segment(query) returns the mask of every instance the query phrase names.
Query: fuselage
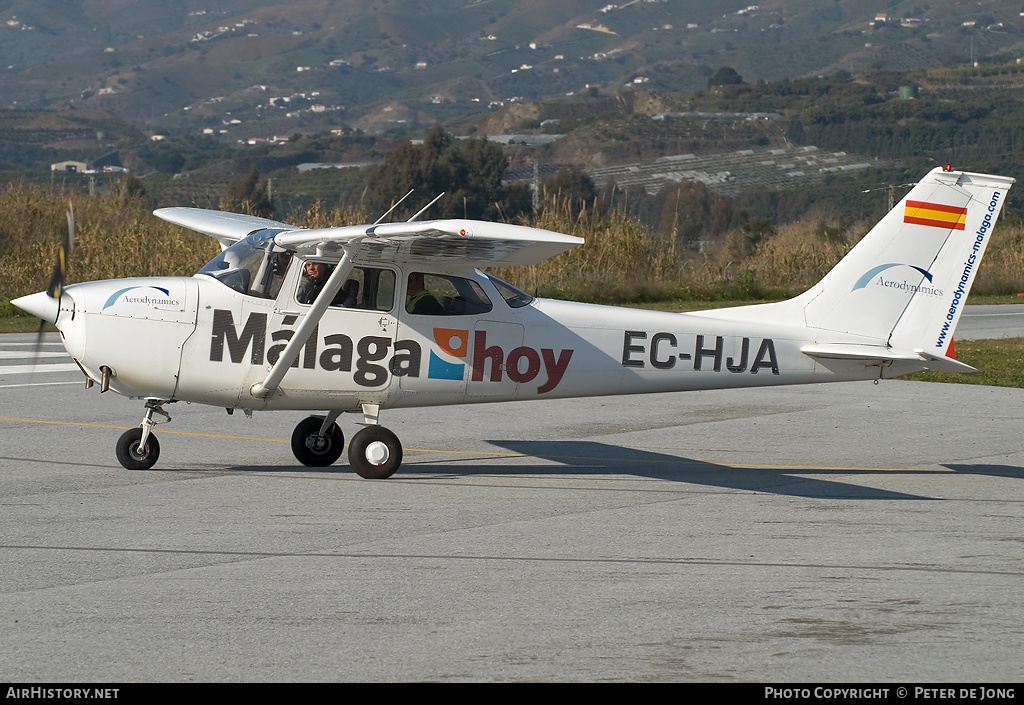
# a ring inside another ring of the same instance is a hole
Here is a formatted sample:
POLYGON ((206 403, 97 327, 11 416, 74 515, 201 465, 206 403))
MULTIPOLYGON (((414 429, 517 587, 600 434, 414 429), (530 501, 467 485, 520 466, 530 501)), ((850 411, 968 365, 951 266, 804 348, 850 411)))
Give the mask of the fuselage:
POLYGON ((172 399, 243 409, 356 410, 363 404, 377 404, 382 408, 792 384, 878 378, 879 366, 853 361, 818 361, 801 352, 801 346, 818 341, 822 331, 758 321, 758 314, 716 317, 714 313, 679 314, 539 299, 509 293, 502 283, 477 270, 445 270, 427 276, 456 285, 442 313, 409 313, 405 307, 408 270, 371 263, 357 266, 363 291, 358 305, 330 305, 303 345, 276 391, 262 399, 251 392, 281 355, 310 306, 300 300, 302 267, 291 265, 273 288, 256 296, 229 281, 211 276, 114 280, 68 286, 65 293, 75 304, 57 320, 67 349, 89 376, 98 381, 107 367, 111 390, 130 397, 172 399))

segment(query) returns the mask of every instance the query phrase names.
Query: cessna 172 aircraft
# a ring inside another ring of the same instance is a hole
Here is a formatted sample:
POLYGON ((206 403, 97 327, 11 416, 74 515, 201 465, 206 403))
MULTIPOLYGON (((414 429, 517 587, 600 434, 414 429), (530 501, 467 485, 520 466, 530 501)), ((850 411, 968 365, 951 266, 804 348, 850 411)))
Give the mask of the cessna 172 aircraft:
POLYGON ((66 349, 82 369, 87 382, 146 403, 142 425, 124 433, 115 447, 119 461, 128 469, 152 468, 159 454, 154 415, 170 419, 163 406, 181 400, 245 411, 282 409, 322 411, 298 423, 291 438, 295 457, 307 466, 329 466, 341 456, 345 440, 336 422, 342 412, 361 413, 364 426, 349 441, 349 463, 362 478, 387 478, 400 467, 403 451, 397 436, 378 424, 380 410, 403 407, 879 379, 928 368, 952 372, 975 371, 953 357, 953 334, 1012 178, 935 168, 814 287, 785 302, 683 314, 636 310, 534 298, 482 270, 487 267, 536 263, 581 243, 582 239, 527 227, 465 220, 415 221, 308 230, 252 216, 188 208, 164 208, 154 212, 160 218, 214 237, 223 251, 193 277, 134 278, 76 284, 19 298, 13 303, 58 327, 66 349))

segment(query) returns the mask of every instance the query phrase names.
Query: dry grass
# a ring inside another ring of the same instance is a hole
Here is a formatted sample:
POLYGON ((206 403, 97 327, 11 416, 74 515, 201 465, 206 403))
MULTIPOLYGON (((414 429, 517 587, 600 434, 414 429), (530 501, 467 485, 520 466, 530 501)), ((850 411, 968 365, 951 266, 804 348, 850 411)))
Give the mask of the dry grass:
POLYGON ((74 208, 76 228, 75 250, 68 262, 67 283, 119 277, 192 274, 216 253, 220 247, 212 239, 168 224, 152 216, 140 199, 124 191, 93 196, 71 191, 54 191, 37 186, 12 185, 0 194, 0 269, 4 274, 0 297, 5 299, 41 290, 47 285, 61 238, 67 229, 66 213, 70 202, 74 208))
POLYGON ((689 298, 702 300, 778 298, 799 293, 822 277, 866 233, 867 227, 841 227, 820 222, 787 226, 760 237, 738 229, 699 253, 675 243, 672 239, 656 237, 652 229, 620 211, 587 210, 575 211, 563 203, 554 208, 550 203, 539 216, 523 220, 526 225, 583 237, 587 242, 559 256, 533 266, 500 269, 495 272, 525 290, 542 294, 610 301, 638 301, 671 298, 689 298))
MULTIPOLYGON (((568 298, 603 301, 704 300, 781 298, 799 293, 823 276, 867 231, 867 224, 841 225, 823 222, 798 223, 757 234, 737 230, 698 253, 656 236, 650 228, 622 212, 549 203, 541 213, 522 222, 527 225, 583 237, 586 243, 538 265, 500 269, 497 274, 528 291, 568 298)), ((3 274, 0 301, 44 289, 48 281, 61 235, 66 228, 65 215, 69 199, 74 205, 78 235, 68 272, 68 283, 128 276, 191 275, 219 250, 214 240, 156 219, 141 200, 124 190, 94 196, 15 184, 0 192, 0 270, 3 274)), ((1024 293, 1024 223, 1010 218, 998 223, 975 285, 974 292, 989 295, 1024 293)), ((361 207, 327 209, 320 204, 284 220, 310 228, 366 223, 367 215, 361 207)))
POLYGON ((539 291, 556 295, 606 299, 639 298, 672 285, 671 278, 674 271, 674 252, 655 237, 650 229, 619 211, 584 209, 574 212, 567 207, 546 209, 537 216, 524 220, 522 224, 584 238, 586 243, 536 265, 495 269, 497 275, 528 291, 539 291))

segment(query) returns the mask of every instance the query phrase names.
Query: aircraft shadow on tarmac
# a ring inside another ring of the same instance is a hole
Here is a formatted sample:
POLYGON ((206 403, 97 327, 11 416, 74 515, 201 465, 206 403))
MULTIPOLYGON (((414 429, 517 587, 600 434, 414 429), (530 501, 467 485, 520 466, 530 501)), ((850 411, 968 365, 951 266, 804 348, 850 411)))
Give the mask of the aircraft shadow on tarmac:
MULTIPOLYGON (((875 475, 879 472, 868 470, 805 467, 798 468, 725 466, 673 455, 652 452, 587 441, 501 441, 491 440, 490 444, 518 453, 559 463, 561 467, 550 468, 552 472, 564 473, 568 468, 572 474, 587 476, 622 474, 722 488, 810 498, 892 500, 927 500, 931 497, 891 491, 819 478, 823 475, 875 475)), ((515 465, 506 460, 499 462, 473 460, 472 466, 460 465, 459 474, 536 474, 545 472, 545 465, 515 465)), ((402 470, 403 475, 437 471, 437 464, 408 463, 402 470)))
MULTIPOLYGON (((407 462, 391 481, 442 474, 454 476, 570 474, 579 476, 628 475, 725 489, 818 499, 895 500, 930 500, 936 498, 859 485, 822 478, 829 476, 888 476, 899 471, 828 467, 744 466, 721 465, 685 457, 621 447, 590 441, 547 441, 491 440, 491 444, 512 453, 551 461, 557 465, 515 463, 516 457, 475 456, 456 459, 449 457, 407 462)), ((958 473, 1020 477, 1024 479, 1024 468, 1000 465, 946 464, 948 468, 958 473)), ((240 472, 281 472, 285 470, 331 474, 349 471, 348 466, 338 464, 323 468, 239 465, 219 469, 240 472)), ((930 473, 914 470, 913 475, 925 475, 930 473)))
POLYGON ((1002 477, 1018 477, 1024 479, 1024 468, 1017 466, 989 464, 944 464, 944 467, 959 473, 997 476, 1002 477))

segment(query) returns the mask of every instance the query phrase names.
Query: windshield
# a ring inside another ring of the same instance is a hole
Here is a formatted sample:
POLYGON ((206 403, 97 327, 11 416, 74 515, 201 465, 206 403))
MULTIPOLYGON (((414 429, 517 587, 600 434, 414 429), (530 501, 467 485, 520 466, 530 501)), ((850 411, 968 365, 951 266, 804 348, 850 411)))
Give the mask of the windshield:
POLYGON ((486 274, 492 283, 511 308, 517 308, 528 305, 533 301, 533 297, 508 283, 490 274, 486 274))
POLYGON ((260 230, 240 240, 222 252, 202 268, 199 273, 213 277, 232 289, 240 293, 265 298, 275 298, 279 289, 292 254, 274 246, 273 239, 277 231, 260 230))

